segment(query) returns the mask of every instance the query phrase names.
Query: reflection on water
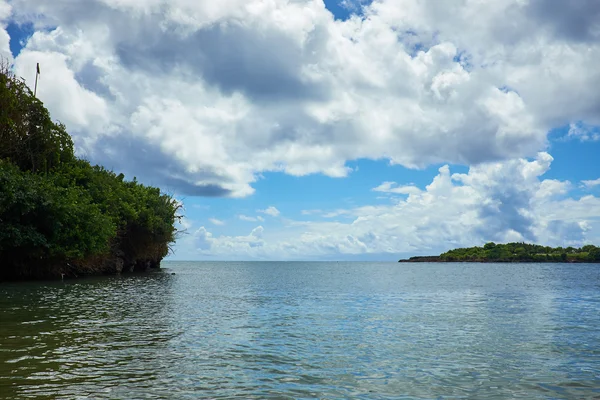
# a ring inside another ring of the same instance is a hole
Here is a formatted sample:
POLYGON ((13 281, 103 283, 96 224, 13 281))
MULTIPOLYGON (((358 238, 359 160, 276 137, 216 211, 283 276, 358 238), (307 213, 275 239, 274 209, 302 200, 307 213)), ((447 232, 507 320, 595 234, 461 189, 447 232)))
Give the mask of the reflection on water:
POLYGON ((160 353, 168 348, 168 342, 178 333, 171 325, 172 303, 171 276, 163 274, 122 278, 109 278, 39 284, 13 284, 0 286, 0 317, 3 323, 0 332, 0 398, 16 398, 40 396, 72 398, 76 395, 96 395, 100 392, 109 393, 116 384, 124 382, 149 384, 157 378, 155 371, 162 369, 160 353))
POLYGON ((167 271, 143 275, 100 278, 63 282, 0 284, 0 399, 35 398, 284 398, 472 398, 483 399, 528 398, 600 398, 600 269, 597 265, 526 265, 327 263, 167 263, 167 271))

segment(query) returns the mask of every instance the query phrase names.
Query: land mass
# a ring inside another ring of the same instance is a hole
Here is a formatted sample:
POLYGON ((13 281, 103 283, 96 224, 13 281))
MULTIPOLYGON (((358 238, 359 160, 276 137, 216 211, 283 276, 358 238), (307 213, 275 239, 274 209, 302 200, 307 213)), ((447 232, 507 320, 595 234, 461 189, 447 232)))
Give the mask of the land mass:
POLYGON ((436 256, 417 256, 399 260, 399 262, 468 262, 491 263, 497 262, 512 263, 541 262, 572 263, 600 263, 600 248, 593 245, 586 245, 580 248, 568 247, 552 247, 523 243, 516 243, 498 244, 491 242, 481 247, 460 248, 451 250, 436 256))
POLYGON ((21 79, 13 75, 10 65, 0 60, 0 281, 43 278, 75 277, 88 274, 108 274, 159 268, 161 260, 167 255, 177 232, 175 226, 180 205, 175 199, 156 188, 138 183, 135 177, 129 182, 123 176, 78 158, 74 155, 74 144, 64 125, 53 121, 48 111, 21 79))

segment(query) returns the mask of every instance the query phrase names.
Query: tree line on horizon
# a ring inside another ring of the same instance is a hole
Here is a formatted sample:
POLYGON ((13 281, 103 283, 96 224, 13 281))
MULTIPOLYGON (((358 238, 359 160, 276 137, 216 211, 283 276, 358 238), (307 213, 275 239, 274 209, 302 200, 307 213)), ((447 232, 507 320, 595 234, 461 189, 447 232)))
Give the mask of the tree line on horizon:
POLYGON ((172 196, 162 193, 160 189, 124 179, 124 174, 118 174, 75 156, 73 142, 64 125, 53 121, 43 103, 35 97, 24 81, 13 74, 8 63, 3 60, 0 64, 0 279, 45 278, 93 273, 110 273, 157 268, 169 251, 169 245, 175 240, 176 232, 175 224, 180 206, 172 196))
POLYGON ((592 245, 586 245, 580 248, 570 247, 552 247, 526 243, 522 242, 516 242, 504 244, 497 244, 493 242, 489 242, 482 247, 471 247, 454 249, 441 254, 438 260, 447 262, 460 261, 489 262, 489 261, 500 262, 600 262, 600 247, 592 245))

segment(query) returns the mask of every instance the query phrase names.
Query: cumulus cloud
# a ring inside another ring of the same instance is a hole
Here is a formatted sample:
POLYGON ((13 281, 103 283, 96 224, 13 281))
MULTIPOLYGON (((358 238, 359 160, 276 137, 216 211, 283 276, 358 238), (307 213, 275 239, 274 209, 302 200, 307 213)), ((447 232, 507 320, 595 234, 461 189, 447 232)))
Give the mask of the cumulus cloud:
POLYGON ((264 230, 263 226, 258 226, 245 236, 227 236, 225 235, 216 237, 204 227, 200 227, 193 235, 193 246, 198 254, 211 255, 220 255, 230 259, 243 258, 252 252, 256 255, 261 254, 260 249, 264 244, 262 238, 264 230))
POLYGON ((590 188, 597 187, 595 186, 600 186, 600 178, 593 180, 583 180, 582 183, 585 187, 590 188))
POLYGON ((205 227, 200 227, 194 234, 195 243, 195 247, 201 252, 210 251, 212 246, 213 238, 212 233, 208 232, 205 227))
POLYGON ((571 123, 566 137, 578 139, 582 141, 596 141, 600 140, 600 128, 580 123, 571 123))
POLYGON ((264 231, 264 229, 262 226, 258 226, 251 231, 250 236, 259 239, 261 239, 264 231))
MULTIPOLYGON (((445 165, 426 188, 385 181, 371 190, 386 195, 394 204, 331 210, 304 210, 303 216, 329 217, 327 221, 285 221, 282 229, 268 231, 258 226, 246 236, 215 236, 204 227, 197 229, 188 241, 203 254, 282 258, 338 254, 383 254, 442 249, 486 241, 533 240, 549 244, 578 243, 600 237, 597 217, 600 211, 596 196, 571 197, 571 182, 542 179, 553 159, 545 151, 549 129, 568 126, 571 139, 598 140, 600 121, 600 30, 598 1, 522 0, 461 1, 409 0, 345 1, 346 6, 363 12, 344 21, 335 20, 321 0, 223 0, 71 1, 0 0, 0 55, 8 52, 7 20, 32 24, 37 29, 15 61, 15 71, 33 85, 36 62, 43 67, 38 93, 55 117, 65 123, 74 137, 79 155, 182 195, 247 197, 254 192, 253 184, 263 172, 276 171, 298 176, 314 173, 340 178, 352 173, 346 162, 367 157, 413 168, 448 163, 471 165, 468 174, 455 174, 445 165)), ((274 205, 261 212, 274 218, 281 215, 274 205)), ((263 217, 238 215, 239 220, 258 223, 263 217)))
POLYGON ((243 221, 251 222, 264 221, 264 218, 260 216, 253 217, 244 215, 242 214, 243 215, 238 215, 238 218, 243 221))
MULTIPOLYGON (((542 152, 533 159, 519 159, 502 162, 485 163, 470 167, 467 173, 453 173, 448 166, 442 166, 430 184, 404 197, 394 197, 392 204, 357 207, 345 210, 337 210, 338 216, 350 216, 352 220, 312 221, 287 221, 284 227, 268 231, 261 230, 261 245, 252 247, 248 244, 255 235, 243 236, 220 236, 211 248, 211 255, 225 258, 233 254, 242 259, 261 258, 284 259, 331 258, 369 254, 381 259, 394 259, 399 255, 434 254, 459 246, 481 245, 488 241, 504 242, 513 241, 524 241, 556 246, 580 245, 600 241, 600 198, 588 195, 577 198, 570 197, 573 186, 570 182, 543 178, 553 160, 549 154, 542 152)), ((201 231, 198 235, 204 240, 208 233, 201 231)))
POLYGON ((567 2, 559 0, 532 0, 526 6, 529 15, 541 23, 559 38, 579 42, 598 42, 600 38, 600 3, 594 0, 582 0, 567 2))
POLYGON ((176 222, 175 228, 176 226, 177 231, 182 232, 187 232, 193 226, 192 221, 188 218, 184 216, 181 216, 176 222))
POLYGON ((11 14, 11 6, 3 0, 0 0, 0 58, 11 60, 12 56, 10 49, 10 38, 6 30, 6 24, 11 14))
POLYGON ((338 209, 330 212, 323 213, 322 216, 326 218, 333 218, 341 216, 347 216, 352 214, 347 210, 342 209, 338 209))
POLYGON ((387 181, 389 182, 384 182, 380 185, 372 189, 374 191, 387 193, 402 194, 417 194, 421 192, 421 190, 413 185, 397 186, 397 182, 391 182, 387 181))
POLYGON ((209 218, 209 221, 214 225, 221 226, 225 225, 225 222, 221 220, 214 218, 209 218))
POLYGON ((4 0, 0 0, 0 20, 4 25, 9 18, 11 14, 11 7, 9 3, 4 0))
MULTIPOLYGON (((87 89, 77 80, 74 71, 70 68, 68 56, 57 52, 47 52, 27 51, 20 55, 15 70, 16 75, 27 76, 36 72, 35 68, 24 69, 40 63, 41 73, 39 77, 37 95, 45 100, 45 105, 55 113, 63 123, 67 124, 70 129, 76 132, 85 129, 88 134, 109 129, 109 114, 106 100, 95 92, 87 89)), ((49 34, 59 34, 58 30, 49 34)))
POLYGON ((280 211, 275 207, 274 206, 270 206, 266 209, 262 210, 258 210, 256 211, 273 217, 276 217, 280 215, 280 211))
MULTIPOLYGON (((246 197, 254 192, 252 185, 262 171, 279 171, 299 176, 317 172, 339 178, 351 173, 345 162, 361 158, 384 159, 413 168, 441 162, 472 164, 533 155, 545 148, 548 129, 569 124, 600 125, 600 69, 597 1, 559 2, 548 8, 543 1, 497 0, 478 2, 423 0, 380 0, 360 7, 365 15, 336 22, 321 0, 287 1, 232 0, 222 1, 153 0, 144 2, 97 0, 83 2, 11 0, 13 19, 33 23, 37 30, 16 60, 17 71, 32 83, 34 62, 42 62, 44 73, 39 95, 57 118, 66 123, 74 135, 79 153, 92 160, 134 174, 186 195, 246 197)), ((0 49, 7 40, 0 29, 0 49)))

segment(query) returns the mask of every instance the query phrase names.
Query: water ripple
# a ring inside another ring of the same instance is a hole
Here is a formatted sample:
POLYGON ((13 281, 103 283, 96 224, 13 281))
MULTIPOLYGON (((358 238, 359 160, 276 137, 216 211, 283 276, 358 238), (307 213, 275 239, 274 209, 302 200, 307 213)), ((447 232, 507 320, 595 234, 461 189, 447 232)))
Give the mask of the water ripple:
POLYGON ((33 398, 110 398, 193 399, 199 398, 290 399, 311 398, 406 399, 600 398, 600 274, 596 265, 427 265, 304 263, 170 263, 171 270, 145 275, 99 278, 75 281, 0 285, 0 399, 33 398))

